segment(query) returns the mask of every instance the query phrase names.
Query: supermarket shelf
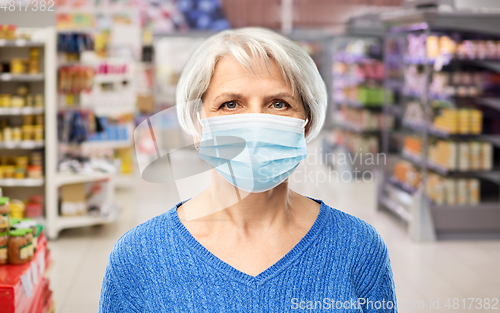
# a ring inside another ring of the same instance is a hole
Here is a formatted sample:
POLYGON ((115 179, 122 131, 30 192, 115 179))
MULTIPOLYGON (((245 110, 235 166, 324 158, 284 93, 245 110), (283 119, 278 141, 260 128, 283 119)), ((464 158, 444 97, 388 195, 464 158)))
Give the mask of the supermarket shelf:
POLYGON ((409 222, 412 220, 412 216, 410 212, 409 212, 402 206, 390 199, 385 196, 381 196, 380 199, 380 203, 385 207, 398 216, 404 220, 404 221, 409 222))
POLYGON ((357 101, 345 100, 343 101, 337 101, 338 104, 348 106, 353 108, 362 109, 373 109, 380 110, 383 108, 383 104, 377 105, 364 104, 362 103, 357 101))
POLYGON ((424 123, 420 123, 403 120, 402 123, 403 126, 408 129, 418 132, 424 132, 426 128, 426 126, 424 123))
POLYGON ((0 74, 0 81, 17 81, 21 82, 36 81, 43 81, 44 79, 44 74, 17 74, 4 73, 0 74))
POLYGON ((477 205, 431 205, 431 212, 437 233, 449 233, 478 232, 482 233, 487 232, 496 232, 500 233, 500 203, 496 202, 490 203, 481 203, 477 205))
POLYGON ((357 125, 345 121, 341 121, 337 119, 335 122, 335 125, 345 130, 354 132, 359 133, 364 133, 377 134, 381 132, 381 130, 370 130, 364 129, 361 127, 357 125))
MULTIPOLYGON (((500 134, 496 135, 492 134, 450 134, 449 132, 431 127, 427 129, 429 135, 443 139, 453 138, 454 139, 473 139, 481 141, 485 141, 490 143, 496 146, 500 147, 500 134)), ((407 122, 409 121, 403 121, 403 126, 409 129, 419 132, 424 132, 426 128, 425 124, 421 123, 407 122)))
POLYGON ((369 57, 365 55, 359 55, 343 54, 337 53, 334 59, 334 62, 341 62, 345 63, 350 64, 362 63, 371 61, 375 59, 379 59, 381 58, 369 57))
POLYGON ((477 103, 487 106, 496 110, 500 111, 500 98, 477 98, 477 103))
POLYGON ((81 145, 82 147, 103 148, 124 148, 131 147, 132 145, 132 141, 128 140, 105 140, 99 141, 95 140, 97 141, 87 141, 82 143, 81 145))
POLYGON ((43 178, 37 179, 29 178, 25 178, 27 179, 0 179, 0 186, 5 187, 30 187, 43 186, 44 184, 44 180, 43 178))
POLYGON ((97 83, 118 82, 122 82, 121 81, 133 79, 133 75, 129 73, 125 73, 123 74, 96 74, 94 77, 94 81, 97 83))
POLYGON ((404 78, 400 78, 402 79, 387 79, 385 82, 385 87, 388 88, 392 89, 401 90, 404 88, 404 78))
POLYGON ((0 39, 0 47, 43 47, 44 43, 43 42, 24 40, 25 39, 10 40, 6 40, 2 39, 1 41, 0 39))
MULTIPOLYGON (((427 168, 435 172, 444 176, 453 175, 479 177, 497 182, 500 181, 500 171, 494 170, 467 170, 469 171, 451 170, 446 168, 438 164, 432 163, 434 162, 427 161, 427 168)), ((424 165, 424 161, 421 157, 408 152, 403 150, 402 155, 405 159, 421 167, 424 165)))
POLYGON ((0 116, 24 115, 27 115, 40 114, 44 113, 44 108, 30 107, 24 107, 22 108, 0 108, 0 116))
POLYGON ((59 216, 57 219, 58 228, 61 229, 90 226, 94 225, 107 224, 115 222, 118 218, 118 216, 112 216, 104 218, 97 216, 89 216, 83 215, 85 216, 73 216, 69 217, 59 216))
POLYGON ((416 189, 408 184, 401 182, 394 177, 391 177, 389 180, 390 183, 395 186, 409 194, 412 195, 416 192, 416 189))
POLYGON ((21 141, 19 142, 0 142, 0 149, 32 149, 43 148, 45 144, 44 141, 21 141))
POLYGON ((56 186, 59 187, 64 185, 82 183, 86 183, 91 182, 111 179, 115 176, 114 174, 106 173, 81 174, 69 173, 58 173, 56 176, 56 186))

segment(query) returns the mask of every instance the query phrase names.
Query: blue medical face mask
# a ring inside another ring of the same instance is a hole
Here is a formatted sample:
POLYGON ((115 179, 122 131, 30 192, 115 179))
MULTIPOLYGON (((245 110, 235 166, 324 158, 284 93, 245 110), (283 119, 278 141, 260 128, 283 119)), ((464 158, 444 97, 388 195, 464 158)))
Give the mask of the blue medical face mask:
POLYGON ((207 118, 200 121, 203 129, 199 152, 200 157, 213 167, 230 183, 236 187, 247 192, 257 193, 269 190, 277 186, 288 178, 307 154, 306 144, 304 131, 305 121, 300 119, 269 114, 251 113, 253 114, 236 114, 207 118))

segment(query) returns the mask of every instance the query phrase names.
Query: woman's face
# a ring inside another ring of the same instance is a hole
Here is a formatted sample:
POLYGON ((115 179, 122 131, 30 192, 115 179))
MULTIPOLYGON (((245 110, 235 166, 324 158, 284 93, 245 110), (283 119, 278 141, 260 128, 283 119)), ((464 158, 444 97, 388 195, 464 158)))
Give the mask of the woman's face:
POLYGON ((286 83, 277 64, 272 60, 268 70, 261 59, 253 73, 247 70, 231 57, 227 57, 218 61, 216 66, 209 86, 203 98, 203 106, 206 117, 212 117, 231 114, 254 113, 260 113, 280 115, 302 119, 306 119, 305 109, 298 93, 293 91, 290 85, 286 83))

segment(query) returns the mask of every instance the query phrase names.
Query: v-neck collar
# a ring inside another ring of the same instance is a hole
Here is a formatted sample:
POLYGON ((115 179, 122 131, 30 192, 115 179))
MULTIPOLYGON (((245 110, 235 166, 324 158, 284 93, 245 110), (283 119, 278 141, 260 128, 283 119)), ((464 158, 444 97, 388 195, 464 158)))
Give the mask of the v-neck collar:
POLYGON ((220 272, 234 280, 247 285, 258 285, 262 284, 266 281, 278 274, 285 269, 308 248, 320 232, 326 221, 326 215, 328 207, 323 201, 310 198, 320 204, 320 210, 315 221, 309 230, 295 246, 280 259, 275 263, 256 276, 249 275, 237 269, 220 259, 206 248, 197 240, 193 236, 180 220, 176 210, 188 200, 182 202, 178 204, 168 212, 170 218, 174 225, 174 229, 180 234, 181 239, 185 242, 187 246, 209 265, 220 272))

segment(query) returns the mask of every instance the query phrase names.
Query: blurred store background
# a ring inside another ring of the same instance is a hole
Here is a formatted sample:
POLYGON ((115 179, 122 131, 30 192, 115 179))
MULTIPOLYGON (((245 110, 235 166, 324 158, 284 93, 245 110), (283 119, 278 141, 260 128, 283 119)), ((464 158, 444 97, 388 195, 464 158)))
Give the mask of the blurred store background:
MULTIPOLYGON (((378 229, 389 248, 401 312, 445 311, 462 312, 487 312, 500 309, 500 133, 500 0, 75 0, 41 1, 0 0, 0 272, 0 312, 96 312, 107 258, 116 240, 131 228, 166 211, 190 193, 183 193, 187 182, 163 182, 141 176, 146 168, 170 151, 192 144, 192 139, 180 132, 175 113, 175 87, 191 51, 212 34, 227 29, 251 26, 267 27, 288 36, 311 55, 324 79, 330 97, 324 131, 308 148, 313 157, 300 167, 305 176, 292 176, 291 185, 300 193, 324 200, 328 205, 364 219, 378 229), (20 245, 22 253, 10 256, 10 245, 20 245)), ((195 153, 180 151, 179 168, 197 160, 195 153)), ((188 184, 190 192, 204 189, 203 181, 188 184)))

